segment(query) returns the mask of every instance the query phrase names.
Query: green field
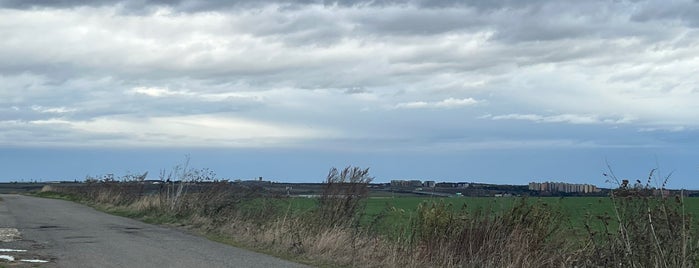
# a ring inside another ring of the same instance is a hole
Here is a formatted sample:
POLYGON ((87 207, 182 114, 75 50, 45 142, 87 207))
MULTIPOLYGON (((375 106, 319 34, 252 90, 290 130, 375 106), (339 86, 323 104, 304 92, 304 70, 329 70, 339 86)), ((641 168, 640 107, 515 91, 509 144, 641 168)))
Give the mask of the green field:
POLYGON ((360 266, 455 267, 470 266, 528 267, 543 263, 547 266, 606 267, 613 266, 634 267, 654 267, 661 262, 667 267, 695 267, 699 260, 699 244, 695 243, 699 227, 693 215, 699 214, 699 198, 686 198, 681 203, 678 197, 662 198, 645 195, 641 192, 619 192, 623 197, 612 199, 605 197, 443 197, 375 196, 359 199, 357 194, 336 194, 318 198, 288 197, 241 192, 225 183, 229 189, 203 188, 182 197, 179 206, 173 206, 169 195, 134 195, 132 185, 106 185, 102 187, 54 188, 63 192, 44 192, 40 195, 80 201, 114 213, 156 223, 176 224, 193 228, 209 235, 219 236, 266 251, 271 250, 285 256, 289 254, 336 266, 360 266), (346 259, 349 251, 362 257, 346 259))
MULTIPOLYGON (((373 197, 366 200, 365 214, 362 219, 362 224, 367 226, 380 225, 384 229, 389 228, 398 229, 407 225, 414 216, 418 207, 422 203, 428 204, 437 203, 444 203, 456 210, 465 209, 471 212, 479 209, 491 213, 503 212, 512 208, 519 198, 515 197, 467 197, 453 198, 431 197, 373 197)), ((531 197, 526 200, 533 204, 550 207, 560 212, 563 226, 577 232, 583 232, 586 221, 593 228, 598 229, 602 228, 602 223, 596 216, 608 215, 614 218, 614 212, 611 199, 607 197, 545 197, 539 198, 531 197)), ((302 212, 312 210, 318 200, 311 198, 292 198, 288 208, 295 212, 302 212)), ((684 198, 686 211, 692 215, 699 215, 699 198, 684 198)))

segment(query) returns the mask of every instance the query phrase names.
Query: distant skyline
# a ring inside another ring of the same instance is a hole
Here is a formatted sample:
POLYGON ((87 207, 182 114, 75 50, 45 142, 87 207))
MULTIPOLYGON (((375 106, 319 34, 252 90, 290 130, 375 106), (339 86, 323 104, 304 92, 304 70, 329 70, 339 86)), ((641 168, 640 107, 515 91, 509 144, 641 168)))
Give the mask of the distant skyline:
POLYGON ((699 1, 543 1, 435 1, 283 1, 112 0, 82 1, 0 0, 0 158, 0 180, 81 179, 88 175, 148 172, 155 178, 159 169, 169 169, 191 154, 193 168, 210 168, 223 178, 251 178, 261 176, 281 181, 321 181, 329 168, 350 165, 370 167, 377 180, 411 179, 519 184, 549 180, 605 186, 606 161, 620 178, 644 180, 651 168, 660 168, 660 176, 672 173, 670 187, 699 189, 699 15, 699 1))

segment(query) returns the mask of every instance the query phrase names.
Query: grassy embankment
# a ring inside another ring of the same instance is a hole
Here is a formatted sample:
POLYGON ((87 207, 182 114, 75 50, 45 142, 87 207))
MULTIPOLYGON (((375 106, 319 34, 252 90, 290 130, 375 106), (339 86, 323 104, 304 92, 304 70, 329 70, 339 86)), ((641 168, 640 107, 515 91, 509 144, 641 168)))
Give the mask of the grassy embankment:
POLYGON ((303 262, 324 266, 396 267, 450 266, 455 267, 586 267, 590 266, 647 267, 695 267, 699 252, 696 224, 691 217, 699 207, 699 199, 651 197, 632 193, 626 197, 600 198, 547 198, 535 199, 499 198, 367 198, 367 171, 355 168, 329 174, 324 194, 319 199, 289 198, 271 195, 259 189, 222 184, 187 192, 187 184, 165 185, 157 194, 144 194, 138 183, 96 183, 89 186, 47 189, 39 195, 65 198, 91 204, 116 214, 138 218, 148 222, 183 224, 212 238, 303 262))

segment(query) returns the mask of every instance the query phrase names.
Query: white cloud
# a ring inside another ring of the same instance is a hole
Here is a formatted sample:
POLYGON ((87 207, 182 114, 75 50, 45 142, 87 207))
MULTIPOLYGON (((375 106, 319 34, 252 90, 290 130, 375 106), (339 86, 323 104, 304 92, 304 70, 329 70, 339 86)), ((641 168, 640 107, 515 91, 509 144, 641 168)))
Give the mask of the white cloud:
POLYGON ((656 132, 660 131, 665 132, 681 132, 686 130, 688 129, 684 126, 672 126, 670 127, 659 127, 643 128, 639 128, 638 131, 641 132, 656 132))
MULTIPOLYGON (((110 139, 109 143, 101 146, 128 146, 209 147, 263 147, 271 145, 286 147, 295 146, 300 142, 319 137, 333 137, 337 134, 327 130, 314 129, 286 124, 278 124, 248 120, 222 115, 196 115, 192 116, 177 116, 144 118, 122 117, 108 117, 95 119, 87 121, 72 121, 61 119, 56 119, 25 121, 6 121, 0 122, 0 127, 40 129, 58 128, 76 139, 56 141, 55 146, 73 146, 96 145, 106 139, 110 139), (80 141, 80 137, 101 137, 93 141, 88 140, 80 141)), ((15 142, 19 144, 25 143, 30 144, 35 137, 26 137, 15 142)))
POLYGON ((441 101, 433 102, 418 101, 414 102, 409 102, 399 103, 394 106, 395 109, 409 109, 432 108, 455 108, 459 107, 470 106, 480 103, 480 101, 470 98, 457 99, 455 98, 448 98, 441 101))
POLYGON ((152 97, 176 96, 192 96, 193 94, 188 92, 182 91, 176 91, 170 90, 166 88, 150 87, 136 87, 131 90, 132 95, 133 94, 140 94, 152 97))
MULTIPOLYGON (((146 131, 163 134, 161 145, 174 140, 164 133, 172 132, 188 141, 227 140, 212 133, 237 132, 230 139, 284 140, 307 137, 322 139, 357 136, 366 139, 415 138, 424 143, 470 135, 500 135, 506 141, 531 130, 506 129, 503 119, 578 125, 627 125, 642 137, 648 130, 699 127, 699 80, 697 76, 699 42, 696 21, 679 11, 693 5, 682 0, 659 13, 654 11, 661 1, 620 2, 610 1, 504 1, 430 5, 424 2, 348 5, 288 4, 267 1, 236 5, 200 4, 162 4, 134 7, 117 0, 96 5, 62 3, 35 8, 0 8, 0 85, 0 120, 21 123, 3 125, 2 131, 15 133, 17 137, 59 136, 77 142, 87 137, 128 135, 140 144, 157 143, 158 135, 145 138, 132 132, 146 131), (473 123, 478 114, 491 113, 486 127, 473 123), (326 137, 306 128, 334 134, 326 137), (430 113, 414 112, 421 109, 436 110, 430 113), (201 125, 212 120, 225 123, 201 125), (475 106, 479 109, 455 109, 475 106)), ((562 129, 559 139, 584 140, 598 138, 562 129)), ((4 143, 13 143, 13 138, 5 138, 4 143)))
MULTIPOLYGON (((61 114, 73 112, 77 111, 77 109, 70 108, 64 107, 45 107, 37 105, 32 105, 34 106, 30 106, 31 110, 41 113, 61 114)), ((13 107, 13 108, 16 112, 20 109, 17 107, 13 107)))
POLYGON ((480 117, 484 119, 501 120, 518 120, 531 121, 539 123, 558 123, 581 124, 625 124, 634 121, 630 118, 602 118, 596 115, 588 115, 566 114, 544 116, 536 114, 506 114, 504 115, 487 115, 480 117))
POLYGON ((34 120, 26 122, 18 121, 14 121, 14 123, 18 124, 22 124, 39 125, 37 126, 46 125, 60 125, 69 126, 73 124, 73 122, 67 120, 54 118, 50 118, 52 119, 40 120, 34 120))

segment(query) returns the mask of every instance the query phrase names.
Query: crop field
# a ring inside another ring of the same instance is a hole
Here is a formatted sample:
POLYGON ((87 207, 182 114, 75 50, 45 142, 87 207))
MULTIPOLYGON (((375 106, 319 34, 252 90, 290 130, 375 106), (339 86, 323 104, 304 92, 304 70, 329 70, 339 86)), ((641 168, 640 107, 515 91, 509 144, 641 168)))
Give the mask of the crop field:
MULTIPOLYGON (((362 220, 362 225, 382 224, 382 232, 391 233, 385 228, 392 228, 397 229, 408 226, 409 222, 414 218, 417 208, 422 204, 427 205, 443 203, 455 210, 465 210, 469 212, 481 211, 487 213, 493 213, 505 211, 511 209, 519 199, 519 197, 455 197, 451 198, 439 197, 372 197, 365 200, 364 214, 362 220)), ((529 197, 526 202, 540 206, 545 206, 560 212, 560 216, 564 226, 575 232, 583 232, 586 221, 594 229, 603 228, 602 223, 597 217, 606 215, 613 218, 615 214, 611 199, 607 197, 529 197)), ((295 213, 301 213, 311 211, 317 204, 317 200, 313 198, 290 198, 288 205, 291 211, 295 213)), ((686 212, 692 216, 699 215, 699 197, 684 198, 686 212)))
MULTIPOLYGON (((393 214, 396 221, 409 221, 417 207, 421 204, 444 203, 456 210, 465 210, 469 212, 474 212, 477 210, 481 210, 486 213, 493 212, 499 212, 511 209, 518 198, 506 198, 472 197, 450 198, 398 197, 396 198, 371 198, 367 200, 366 209, 366 213, 367 217, 377 216, 383 213, 396 211, 393 214)), ((608 214, 613 215, 613 210, 611 202, 609 198, 596 197, 567 197, 563 198, 555 197, 548 197, 544 198, 528 198, 527 201, 531 203, 549 207, 562 213, 562 220, 569 223, 574 229, 582 228, 585 221, 589 214, 591 216, 608 214)), ((699 199, 697 199, 697 207, 699 209, 699 199)))
MULTIPOLYGON (((643 190, 618 192, 623 196, 612 199, 608 197, 442 197, 372 196, 365 182, 351 182, 333 175, 321 195, 310 197, 289 197, 283 194, 265 192, 263 188, 243 187, 225 182, 192 187, 189 192, 180 190, 186 185, 166 185, 156 192, 150 191, 138 183, 105 182, 88 184, 80 187, 60 186, 43 187, 40 196, 57 197, 86 203, 113 213, 155 223, 176 224, 193 228, 223 241, 230 241, 268 252, 303 259, 322 266, 397 267, 608 267, 654 267, 661 263, 666 267, 696 267, 699 262, 699 230, 695 216, 699 213, 699 198, 690 198, 650 196, 643 190)), ((351 178, 363 178, 365 170, 347 171, 351 178)))

